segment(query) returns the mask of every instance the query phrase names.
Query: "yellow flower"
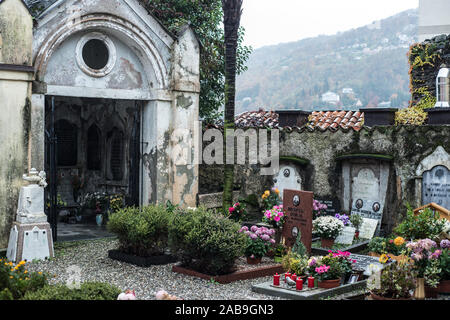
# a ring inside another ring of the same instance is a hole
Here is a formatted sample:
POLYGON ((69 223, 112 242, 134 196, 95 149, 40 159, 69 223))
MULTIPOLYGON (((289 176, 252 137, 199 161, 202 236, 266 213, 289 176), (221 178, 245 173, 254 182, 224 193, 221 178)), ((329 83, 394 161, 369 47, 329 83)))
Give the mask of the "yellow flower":
POLYGON ((389 259, 389 258, 386 254, 382 254, 380 258, 379 257, 379 262, 385 264, 389 259))
POLYGON ((42 275, 42 272, 38 272, 39 275, 42 275))
POLYGON ((10 279, 13 279, 13 276, 10 276, 10 279))
POLYGON ((405 243, 405 239, 401 237, 396 237, 398 238, 394 239, 394 243, 396 246, 400 246, 404 244, 405 243))

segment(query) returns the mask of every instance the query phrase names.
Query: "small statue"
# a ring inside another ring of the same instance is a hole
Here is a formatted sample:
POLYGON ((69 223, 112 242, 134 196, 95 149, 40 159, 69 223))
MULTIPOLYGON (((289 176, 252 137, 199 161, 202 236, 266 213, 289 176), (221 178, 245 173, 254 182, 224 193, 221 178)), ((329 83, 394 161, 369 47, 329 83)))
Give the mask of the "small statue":
POLYGON ((34 168, 32 168, 29 173, 29 175, 24 174, 23 177, 23 179, 31 184, 36 184, 43 188, 47 187, 46 177, 46 173, 43 171, 39 172, 34 168))
POLYGON ((292 277, 286 277, 286 282, 289 286, 293 287, 296 286, 296 282, 295 281, 290 278, 292 277))

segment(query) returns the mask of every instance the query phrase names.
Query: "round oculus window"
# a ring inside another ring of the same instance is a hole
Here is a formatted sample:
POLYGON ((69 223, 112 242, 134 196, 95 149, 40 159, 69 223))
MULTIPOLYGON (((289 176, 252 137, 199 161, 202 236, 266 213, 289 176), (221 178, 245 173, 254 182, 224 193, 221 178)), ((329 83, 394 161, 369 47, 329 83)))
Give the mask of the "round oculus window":
POLYGON ((95 32, 83 36, 77 44, 76 55, 78 65, 82 71, 91 76, 96 77, 103 77, 110 73, 114 67, 116 59, 116 50, 114 44, 109 37, 103 34, 95 32))
POLYGON ((82 58, 86 65, 92 69, 96 70, 100 70, 106 67, 108 63, 109 59, 109 51, 107 46, 104 41, 97 39, 91 39, 85 43, 82 52, 82 58))

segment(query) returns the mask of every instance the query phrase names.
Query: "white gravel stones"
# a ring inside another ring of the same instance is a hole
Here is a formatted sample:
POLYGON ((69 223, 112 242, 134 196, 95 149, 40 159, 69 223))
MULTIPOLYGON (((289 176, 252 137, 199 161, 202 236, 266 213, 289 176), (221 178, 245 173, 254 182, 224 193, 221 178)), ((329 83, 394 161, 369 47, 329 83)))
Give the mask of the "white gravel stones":
POLYGON ((142 300, 155 300, 155 293, 160 290, 165 290, 170 294, 186 300, 274 300, 279 298, 255 293, 251 291, 251 286, 258 283, 270 281, 271 277, 259 278, 251 280, 242 281, 221 285, 213 282, 171 272, 173 264, 143 268, 117 261, 108 258, 108 250, 117 248, 118 244, 117 240, 104 240, 58 243, 56 247, 56 257, 50 261, 38 262, 31 263, 28 267, 30 271, 42 271, 51 275, 50 283, 64 283, 78 279, 82 282, 89 281, 98 281, 113 284, 124 290, 135 290, 137 299, 142 300))

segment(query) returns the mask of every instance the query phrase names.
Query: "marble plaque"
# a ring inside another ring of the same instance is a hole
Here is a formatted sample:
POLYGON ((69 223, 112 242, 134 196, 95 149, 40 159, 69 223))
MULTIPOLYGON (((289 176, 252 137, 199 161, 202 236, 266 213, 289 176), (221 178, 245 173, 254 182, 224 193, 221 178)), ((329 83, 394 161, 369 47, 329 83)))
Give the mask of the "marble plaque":
POLYGON ((50 258, 50 250, 48 240, 47 230, 36 227, 29 231, 24 231, 23 248, 22 259, 24 260, 31 261, 35 259, 38 260, 44 260, 50 258))
POLYGON ((285 246, 291 247, 295 244, 296 238, 299 230, 301 233, 301 241, 309 252, 311 252, 312 238, 312 220, 313 198, 313 193, 311 192, 291 190, 285 189, 283 196, 283 206, 286 217, 285 223, 283 227, 283 236, 285 240, 285 246))
POLYGON ((450 210, 450 171, 447 167, 439 165, 435 167, 429 171, 425 171, 423 175, 422 200, 422 204, 426 205, 433 202, 445 208, 450 210))
POLYGON ((340 235, 336 238, 335 242, 340 244, 344 244, 349 245, 353 244, 353 242, 355 234, 356 229, 353 227, 349 227, 347 226, 342 230, 340 235))
POLYGON ((280 192, 280 196, 282 199, 285 189, 294 190, 302 190, 302 181, 301 177, 295 167, 286 165, 280 167, 280 170, 277 176, 274 176, 274 187, 278 188, 280 192))
POLYGON ((359 237, 365 239, 372 239, 374 236, 377 229, 378 229, 379 221, 375 219, 363 218, 363 222, 361 227, 360 228, 360 233, 359 237))
POLYGON ((352 196, 353 200, 358 199, 373 199, 374 196, 378 198, 379 192, 379 186, 380 188, 379 180, 374 173, 373 169, 367 168, 362 168, 358 173, 353 179, 352 192, 352 196))

